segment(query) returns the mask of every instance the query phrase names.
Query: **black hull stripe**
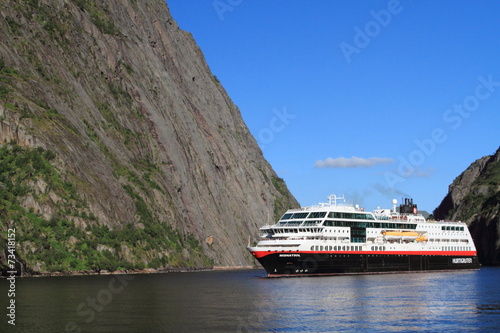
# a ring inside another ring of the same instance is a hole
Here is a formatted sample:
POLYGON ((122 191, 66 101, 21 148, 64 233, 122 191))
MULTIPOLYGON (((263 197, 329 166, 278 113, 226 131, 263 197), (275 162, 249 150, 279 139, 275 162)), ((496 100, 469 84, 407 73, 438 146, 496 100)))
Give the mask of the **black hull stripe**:
POLYGON ((462 269, 476 269, 480 267, 477 256, 456 255, 454 256, 420 255, 394 255, 378 254, 374 255, 356 254, 310 254, 302 253, 295 256, 291 256, 287 253, 273 253, 257 259, 266 270, 269 276, 301 276, 324 275, 365 274, 412 271, 442 271, 462 269))

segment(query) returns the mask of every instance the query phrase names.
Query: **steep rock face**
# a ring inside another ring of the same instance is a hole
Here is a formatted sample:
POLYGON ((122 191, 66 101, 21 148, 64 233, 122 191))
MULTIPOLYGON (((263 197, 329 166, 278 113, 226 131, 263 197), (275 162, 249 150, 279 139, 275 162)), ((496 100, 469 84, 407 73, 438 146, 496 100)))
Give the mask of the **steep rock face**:
POLYGON ((457 177, 449 187, 449 192, 438 207, 434 210, 434 214, 437 219, 462 220, 468 224, 477 249, 480 262, 484 265, 500 265, 500 147, 495 154, 490 156, 486 156, 473 162, 462 174, 457 177))
MULTIPOLYGON (((46 174, 27 173, 27 178, 17 180, 28 187, 17 200, 23 208, 4 208, 2 230, 17 224, 20 250, 33 270, 50 270, 37 255, 48 248, 78 257, 80 262, 51 268, 60 270, 84 268, 101 269, 102 258, 148 267, 169 267, 223 265, 249 265, 252 261, 244 248, 250 236, 256 237, 259 226, 297 202, 263 157, 261 151, 242 120, 239 111, 208 67, 201 52, 190 34, 180 29, 172 18, 164 1, 111 0, 106 2, 90 0, 24 0, 3 2, 0 7, 0 144, 17 144, 5 151, 5 156, 16 150, 14 161, 34 147, 42 147, 41 154, 56 153, 46 174), (88 246, 98 249, 93 265, 86 263, 88 246), (27 237, 35 231, 47 237, 45 242, 27 237), (149 239, 131 239, 134 230, 149 239), (66 235, 58 240, 54 227, 66 228, 57 231, 66 235), (40 228, 31 230, 35 222, 39 218, 40 228), (59 183, 53 179, 55 173, 62 179, 59 183), (80 229, 74 236, 68 228, 80 229), (19 151, 18 146, 26 147, 27 151, 19 151)), ((33 156, 31 164, 36 165, 39 157, 33 156)))

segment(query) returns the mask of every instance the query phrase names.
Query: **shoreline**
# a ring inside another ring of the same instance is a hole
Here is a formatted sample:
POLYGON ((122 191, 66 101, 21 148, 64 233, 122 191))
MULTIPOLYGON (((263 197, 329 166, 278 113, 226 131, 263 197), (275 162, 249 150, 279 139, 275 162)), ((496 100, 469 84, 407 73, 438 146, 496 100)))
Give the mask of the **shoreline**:
MULTIPOLYGON (((121 275, 144 274, 173 273, 203 272, 206 271, 219 271, 242 270, 259 269, 259 266, 214 266, 212 267, 182 268, 153 269, 149 268, 144 269, 118 270, 110 271, 106 270, 96 271, 80 271, 58 272, 37 272, 33 274, 16 275, 15 278, 26 278, 49 277, 78 276, 88 276, 111 275, 121 275)), ((8 275, 1 275, 0 278, 6 278, 11 277, 8 275)))

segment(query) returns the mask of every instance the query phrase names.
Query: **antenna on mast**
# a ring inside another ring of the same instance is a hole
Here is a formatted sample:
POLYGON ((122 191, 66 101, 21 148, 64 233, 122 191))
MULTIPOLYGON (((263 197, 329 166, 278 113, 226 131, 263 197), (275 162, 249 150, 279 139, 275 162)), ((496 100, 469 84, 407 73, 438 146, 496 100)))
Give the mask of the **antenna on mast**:
POLYGON ((343 200, 343 203, 345 203, 345 199, 344 194, 340 197, 338 197, 334 194, 332 194, 328 196, 327 195, 328 203, 331 206, 337 206, 337 201, 339 200, 343 200))

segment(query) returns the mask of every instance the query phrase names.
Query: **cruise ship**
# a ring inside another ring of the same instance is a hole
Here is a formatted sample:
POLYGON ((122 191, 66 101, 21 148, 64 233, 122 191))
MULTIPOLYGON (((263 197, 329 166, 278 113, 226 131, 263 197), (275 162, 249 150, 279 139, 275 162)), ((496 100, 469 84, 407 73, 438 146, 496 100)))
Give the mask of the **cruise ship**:
POLYGON ((369 212, 360 207, 346 204, 344 196, 329 195, 327 203, 321 203, 314 206, 288 210, 275 225, 267 225, 260 228, 260 239, 255 245, 246 247, 264 268, 270 277, 385 273, 394 272, 478 269, 479 265, 476 249, 469 231, 464 222, 437 221, 428 221, 420 214, 412 199, 405 198, 397 208, 398 200, 392 200, 393 208, 379 209, 369 212))

